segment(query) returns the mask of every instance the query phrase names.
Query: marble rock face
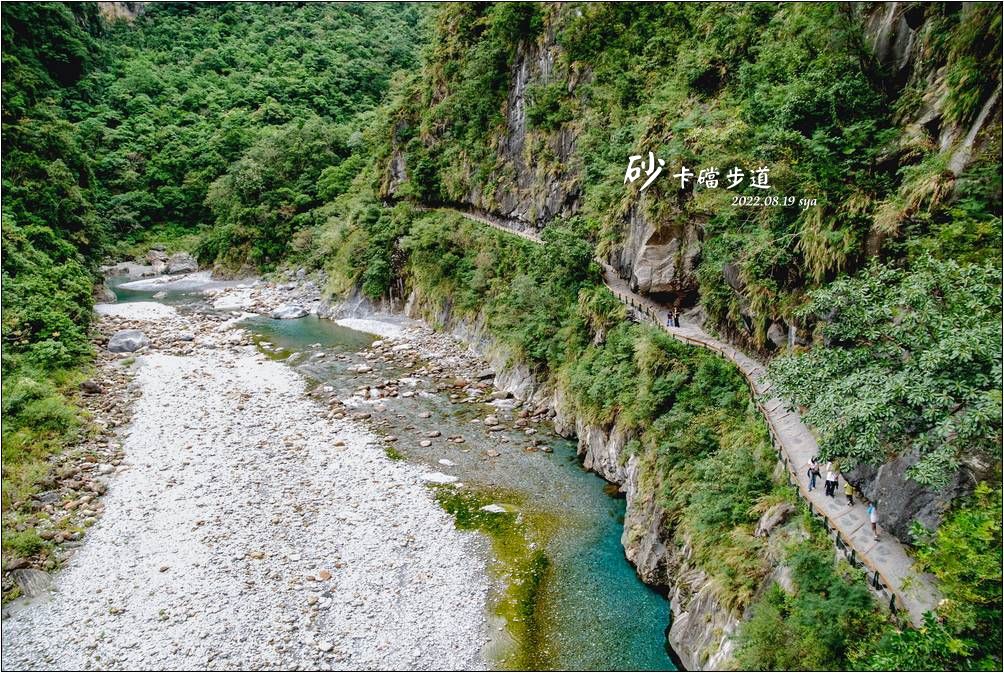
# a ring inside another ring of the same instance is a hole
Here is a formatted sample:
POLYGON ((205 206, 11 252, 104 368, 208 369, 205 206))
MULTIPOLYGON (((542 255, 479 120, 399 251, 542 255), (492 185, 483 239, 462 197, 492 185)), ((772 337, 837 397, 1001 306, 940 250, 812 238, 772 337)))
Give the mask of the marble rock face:
POLYGON ((697 227, 691 224, 677 225, 655 225, 638 208, 633 206, 629 214, 626 236, 615 261, 623 277, 629 278, 633 289, 646 294, 691 294, 697 291, 696 269, 700 259, 701 245, 697 227))

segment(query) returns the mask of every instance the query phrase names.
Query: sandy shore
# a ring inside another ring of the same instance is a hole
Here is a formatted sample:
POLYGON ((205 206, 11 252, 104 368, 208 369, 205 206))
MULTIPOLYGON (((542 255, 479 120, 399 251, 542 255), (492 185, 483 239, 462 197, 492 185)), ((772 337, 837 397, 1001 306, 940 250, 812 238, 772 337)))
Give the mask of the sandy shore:
POLYGON ((370 431, 348 419, 331 419, 327 408, 305 395, 303 380, 286 365, 265 359, 231 323, 214 322, 141 303, 98 308, 103 320, 121 328, 141 327, 151 339, 151 348, 137 357, 135 380, 140 392, 124 440, 124 463, 110 479, 103 517, 88 531, 83 545, 54 582, 54 590, 13 611, 3 627, 3 668, 94 669, 274 668, 279 669, 483 669, 481 648, 486 639, 485 604, 488 588, 480 539, 458 531, 420 480, 421 468, 388 459, 370 431))

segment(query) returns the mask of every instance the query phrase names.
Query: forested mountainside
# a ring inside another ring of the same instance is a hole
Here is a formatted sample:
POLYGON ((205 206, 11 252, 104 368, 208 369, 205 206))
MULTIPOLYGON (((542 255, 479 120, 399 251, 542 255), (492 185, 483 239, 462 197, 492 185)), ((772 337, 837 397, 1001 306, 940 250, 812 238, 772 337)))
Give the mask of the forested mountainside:
MULTIPOLYGON (((395 303, 444 327, 472 329, 505 349, 512 367, 553 399, 565 432, 577 434, 588 464, 629 493, 624 547, 645 580, 669 590, 676 616, 669 641, 692 667, 925 669, 999 668, 1001 644, 1001 11, 998 5, 976 3, 804 4, 449 4, 433 9, 404 5, 154 5, 130 22, 102 23, 90 5, 4 4, 4 526, 18 525, 9 505, 46 475, 44 457, 81 425, 63 397, 85 364, 92 272, 103 255, 140 254, 152 243, 191 250, 222 273, 295 264, 325 270, 333 303, 354 293, 395 303), (821 450, 865 496, 879 502, 889 528, 937 580, 945 599, 921 628, 907 627, 874 601, 859 572, 835 557, 827 534, 797 504, 777 470, 765 429, 738 373, 723 361, 634 322, 603 285, 595 256, 608 262, 635 288, 770 360, 772 382, 817 431, 821 450), (435 206, 478 211, 542 233, 543 248, 501 236, 435 206), (626 175, 630 156, 664 159, 666 170, 645 189, 626 175), (769 169, 769 191, 724 188, 731 168, 769 169), (742 206, 734 197, 795 197, 789 207, 742 206), (721 187, 694 189, 700 168, 720 171, 721 187), (685 190, 674 176, 684 165, 696 173, 685 190)), ((45 546, 24 526, 3 545, 45 546)))
POLYGON ((192 248, 196 243, 237 265, 274 267, 295 239, 295 233, 318 223, 309 212, 346 186, 365 152, 359 135, 387 91, 394 72, 416 66, 425 9, 412 5, 309 5, 89 3, 8 3, 3 7, 3 465, 4 549, 17 548, 28 555, 44 544, 27 529, 14 532, 9 508, 48 478, 47 456, 87 430, 65 392, 74 390, 91 355, 88 334, 97 268, 104 257, 128 254, 144 241, 163 242, 169 251, 192 248), (102 19, 101 14, 135 21, 102 19))

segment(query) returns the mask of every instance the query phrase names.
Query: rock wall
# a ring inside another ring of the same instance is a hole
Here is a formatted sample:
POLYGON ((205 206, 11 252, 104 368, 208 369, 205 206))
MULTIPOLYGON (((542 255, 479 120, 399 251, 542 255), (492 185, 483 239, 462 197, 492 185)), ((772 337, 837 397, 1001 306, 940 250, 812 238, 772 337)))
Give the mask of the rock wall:
POLYGON ((113 22, 121 20, 129 22, 134 20, 145 11, 147 2, 97 2, 98 10, 103 19, 108 22, 113 22))
POLYGON ((627 215, 625 228, 619 244, 615 245, 609 259, 621 277, 628 279, 633 290, 649 295, 658 300, 667 301, 690 306, 696 303, 698 290, 696 271, 700 261, 701 245, 700 228, 696 222, 684 221, 680 223, 654 223, 646 214, 643 202, 631 206, 627 215))
POLYGON ((626 556, 645 583, 666 593, 672 609, 671 624, 667 635, 670 646, 683 667, 688 670, 720 670, 727 665, 734 651, 733 635, 743 619, 721 604, 708 577, 692 561, 691 549, 686 542, 677 538, 657 497, 663 485, 644 478, 638 455, 625 458, 625 447, 630 437, 617 423, 608 429, 587 423, 570 411, 561 392, 555 391, 551 402, 556 412, 555 429, 562 434, 577 437, 579 454, 585 466, 619 487, 626 497, 626 511, 622 540, 626 556))
POLYGON ((989 462, 982 462, 978 456, 968 456, 966 460, 954 474, 948 484, 938 489, 923 486, 908 477, 908 472, 920 459, 919 450, 913 450, 879 466, 861 465, 844 473, 845 478, 855 486, 866 498, 877 503, 881 511, 883 527, 906 544, 913 544, 913 537, 909 530, 915 521, 932 531, 937 528, 955 500, 972 492, 973 488, 981 481, 992 482, 994 478, 994 466, 989 462))
MULTIPOLYGON (((532 88, 560 81, 571 91, 588 78, 588 73, 563 73, 560 78, 555 71, 560 53, 556 35, 558 20, 550 20, 538 40, 518 43, 509 79, 510 84, 503 112, 506 122, 504 134, 493 140, 498 161, 491 177, 491 188, 474 179, 474 166, 461 166, 466 177, 466 191, 455 199, 453 205, 515 220, 537 229, 556 217, 568 217, 578 212, 581 204, 581 166, 576 153, 577 128, 574 120, 553 131, 531 128, 526 117, 532 88)), ((409 175, 408 155, 402 147, 393 147, 385 169, 383 195, 393 198, 398 196, 409 175)), ((406 122, 400 122, 395 129, 395 138, 399 135, 406 122)), ((426 144, 433 148, 438 139, 426 138, 426 144)), ((568 10, 558 8, 552 18, 568 10)))
MULTIPOLYGON (((969 165, 979 133, 989 121, 999 121, 1001 90, 997 89, 985 100, 976 118, 968 125, 953 123, 946 114, 949 92, 946 67, 929 53, 925 32, 932 30, 926 16, 926 3, 904 2, 891 2, 877 5, 866 15, 864 35, 876 58, 892 74, 892 84, 897 94, 912 89, 923 91, 921 105, 902 114, 898 122, 907 130, 907 141, 926 143, 933 141, 940 151, 949 154, 948 169, 957 177, 969 165)), ((964 6, 958 10, 964 12, 970 9, 964 6)))

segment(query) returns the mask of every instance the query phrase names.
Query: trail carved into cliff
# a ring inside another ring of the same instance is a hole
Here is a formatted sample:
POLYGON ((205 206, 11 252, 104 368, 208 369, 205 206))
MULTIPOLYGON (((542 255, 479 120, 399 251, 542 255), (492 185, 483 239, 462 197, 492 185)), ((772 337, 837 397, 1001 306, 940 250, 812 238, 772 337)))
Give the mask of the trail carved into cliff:
MULTIPOLYGON (((809 492, 806 468, 811 458, 820 452, 816 439, 797 411, 792 409, 783 401, 771 395, 763 364, 732 346, 713 337, 694 324, 683 324, 679 327, 670 327, 659 317, 667 315, 668 307, 634 292, 609 264, 599 261, 603 268, 604 283, 620 301, 635 310, 637 316, 654 324, 681 342, 711 350, 732 362, 746 378, 758 407, 768 424, 773 445, 799 497, 807 503, 814 514, 822 518, 837 547, 843 551, 850 562, 867 570, 872 587, 887 597, 891 608, 905 611, 914 625, 922 625, 925 612, 934 610, 941 598, 932 577, 919 571, 903 545, 887 533, 883 533, 877 542, 872 535, 865 504, 859 501, 849 507, 838 498, 827 498, 820 488, 809 492)), ((537 232, 526 229, 525 225, 486 214, 446 208, 471 220, 540 245, 545 243, 537 232)))

